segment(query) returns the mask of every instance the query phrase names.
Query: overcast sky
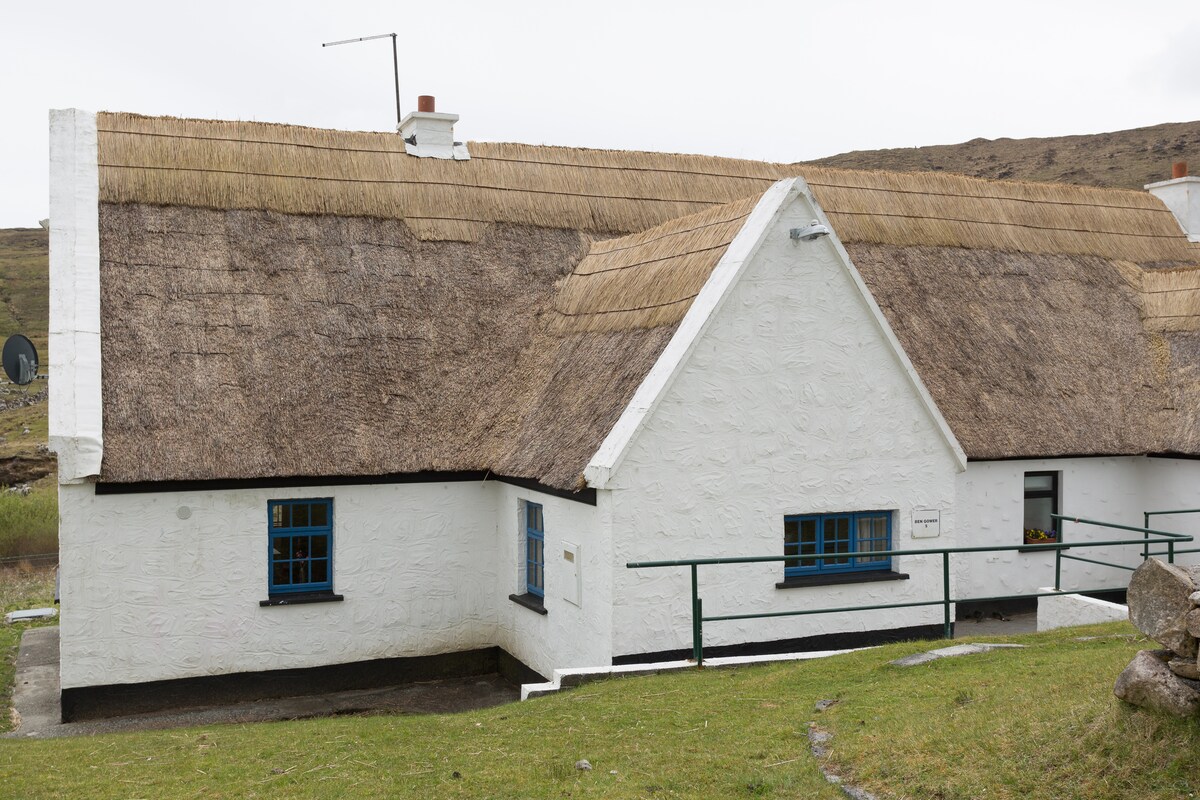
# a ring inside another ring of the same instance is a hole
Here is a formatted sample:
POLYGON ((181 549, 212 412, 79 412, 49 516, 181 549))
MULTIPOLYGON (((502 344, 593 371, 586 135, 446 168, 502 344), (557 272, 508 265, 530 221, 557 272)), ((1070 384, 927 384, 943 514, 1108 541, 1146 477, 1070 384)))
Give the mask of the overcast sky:
POLYGON ((392 130, 395 116, 390 40, 321 49, 321 42, 397 31, 399 35, 401 102, 407 114, 419 93, 437 95, 438 110, 460 114, 456 138, 695 153, 794 162, 851 150, 953 143, 975 138, 1022 137, 1089 133, 1200 119, 1200 2, 1158 2, 966 2, 689 0, 685 2, 529 2, 525 0, 391 2, 269 2, 212 0, 190 3, 7 0, 0 35, 0 227, 30 227, 47 215, 47 109, 66 107, 207 118, 258 120, 357 130, 392 130))

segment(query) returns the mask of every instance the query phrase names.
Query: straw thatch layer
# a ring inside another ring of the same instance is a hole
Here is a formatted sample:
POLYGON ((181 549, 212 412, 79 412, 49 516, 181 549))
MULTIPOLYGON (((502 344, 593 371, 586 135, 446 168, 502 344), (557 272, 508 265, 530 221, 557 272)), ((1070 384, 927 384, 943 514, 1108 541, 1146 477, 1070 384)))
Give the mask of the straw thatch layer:
POLYGON ((596 242, 571 275, 556 299, 554 329, 559 332, 612 331, 673 325, 680 321, 760 198, 756 196, 667 222, 638 234, 596 242))
POLYGON ((1144 323, 1148 329, 1160 331, 1192 331, 1200 329, 1200 267, 1163 270, 1145 270, 1141 276, 1141 290, 1143 299, 1144 323))
POLYGON ((117 482, 486 469, 574 489, 583 468, 668 339, 670 330, 554 337, 543 330, 557 283, 583 256, 585 241, 573 232, 494 225, 478 244, 420 242, 398 221, 102 204, 101 211, 101 270, 105 448, 102 479, 117 482))
POLYGON ((1116 263, 1093 257, 1010 254, 991 251, 857 244, 846 248, 969 458, 980 459, 1088 454, 1130 454, 1173 450, 1180 441, 1175 395, 1191 390, 1171 382, 1179 363, 1163 364, 1162 339, 1142 328, 1139 294, 1128 284, 1116 263))
POLYGON ((101 200, 106 202, 175 205, 217 209, 256 209, 291 213, 404 219, 419 238, 474 241, 490 223, 498 222, 608 234, 630 234, 717 205, 760 194, 775 180, 802 173, 845 242, 983 248, 1012 252, 1063 253, 1125 259, 1140 264, 1200 263, 1200 247, 1187 243, 1170 212, 1156 198, 1141 192, 1060 185, 989 181, 944 174, 864 172, 698 156, 471 142, 469 162, 409 157, 396 134, 346 132, 261 123, 205 121, 106 113, 98 115, 101 200))
MULTIPOLYGON (((105 453, 102 479, 114 482, 319 475, 366 475, 429 470, 484 470, 576 489, 580 475, 767 187, 794 168, 731 159, 475 143, 468 163, 409 157, 393 134, 349 133, 253 123, 209 122, 103 114, 99 117, 105 453)), ((863 173, 805 167, 804 175, 970 458, 1200 451, 1200 259, 1162 203, 1144 193, 975 180, 951 175, 863 173)))

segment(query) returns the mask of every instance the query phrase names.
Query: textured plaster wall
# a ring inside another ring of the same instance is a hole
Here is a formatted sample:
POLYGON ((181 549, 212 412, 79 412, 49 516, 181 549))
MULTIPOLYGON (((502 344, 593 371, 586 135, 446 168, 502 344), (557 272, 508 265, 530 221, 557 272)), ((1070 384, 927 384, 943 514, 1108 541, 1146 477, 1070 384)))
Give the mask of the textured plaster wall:
MULTIPOLYGON (((1200 459, 1146 458, 1144 466, 1144 511, 1200 509, 1200 459)), ((1179 545, 1180 549, 1200 549, 1200 514, 1181 514, 1177 515, 1161 515, 1152 517, 1149 527, 1170 532, 1187 534, 1195 537, 1196 541, 1179 545)), ((1200 564, 1200 553, 1178 555, 1175 563, 1188 564, 1200 564)))
MULTIPOLYGON (((808 243, 790 240, 787 229, 805 224, 816 215, 803 194, 785 208, 640 431, 612 476, 613 588, 613 651, 619 655, 688 647, 690 642, 688 569, 626 570, 626 561, 782 553, 784 514, 894 509, 893 536, 897 546, 954 544, 955 459, 844 267, 832 236, 808 243), (916 507, 941 510, 942 537, 916 541, 911 538, 911 513, 916 507)), ((699 568, 705 614, 796 610, 809 607, 913 601, 941 593, 941 563, 927 557, 907 557, 896 563, 912 580, 779 590, 782 563, 699 568)), ((705 644, 764 641, 842 631, 873 630, 941 622, 937 607, 708 624, 705 644)))
POLYGON ((496 645, 501 600, 495 595, 500 573, 510 571, 496 558, 496 483, 445 483, 95 496, 92 485, 60 485, 61 540, 61 676, 63 688, 343 663, 375 658, 435 654, 496 645), (267 500, 300 497, 334 498, 334 591, 345 596, 344 602, 260 608, 267 595, 267 500))
MULTIPOLYGON (((1080 595, 1051 595, 1038 598, 1037 617, 1037 631, 1043 631, 1075 626, 1125 620, 1129 618, 1127 606, 1080 595)), ((1041 587, 1038 591, 1051 591, 1054 587, 1041 587)))
POLYGON ((608 512, 608 492, 600 492, 596 507, 508 485, 497 484, 496 540, 493 546, 498 563, 496 596, 500 604, 497 644, 548 679, 555 668, 606 666, 611 663, 611 595, 612 591, 611 548, 607 526, 601 523, 608 512), (524 520, 520 512, 522 500, 535 502, 543 505, 545 570, 545 616, 510 601, 508 595, 525 593, 525 555, 522 548, 524 520), (579 606, 566 599, 574 579, 571 564, 564 559, 564 546, 568 542, 579 546, 581 589, 579 606))
MULTIPOLYGON (((1195 496, 1200 471, 1179 460, 1136 457, 1100 457, 983 462, 971 462, 958 479, 962 544, 966 546, 1021 544, 1023 528, 1023 473, 1030 471, 1060 471, 1061 512, 1073 516, 1139 527, 1143 524, 1142 512, 1154 506, 1173 506, 1195 496), (1161 478, 1163 474, 1176 476, 1170 482, 1161 478)), ((1054 554, 1010 551, 964 557, 957 566, 962 597, 981 597, 1032 592, 1054 584, 1054 554)), ((1130 572, 1081 562, 1063 561, 1063 588, 1124 588, 1130 572)), ((1067 523, 1064 533, 1066 542, 1093 541, 1136 538, 1138 533, 1067 523)), ((1089 548, 1070 551, 1083 557, 1135 566, 1141 559, 1135 547, 1089 548)))

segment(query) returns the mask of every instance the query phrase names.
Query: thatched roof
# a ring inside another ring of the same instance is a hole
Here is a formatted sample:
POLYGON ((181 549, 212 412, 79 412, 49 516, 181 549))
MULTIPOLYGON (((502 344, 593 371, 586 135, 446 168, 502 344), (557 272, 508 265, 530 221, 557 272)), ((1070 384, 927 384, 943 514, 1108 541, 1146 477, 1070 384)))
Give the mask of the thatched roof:
MULTIPOLYGON (((100 114, 99 127, 105 452, 102 479, 115 482, 313 475, 367 475, 435 470, 485 470, 571 489, 765 189, 796 167, 706 157, 473 143, 470 162, 410 158, 394 134, 336 132, 259 123, 214 122, 100 114)), ((1167 208, 1144 192, 975 180, 953 175, 868 173, 805 167, 802 172, 957 437, 972 458, 1200 450, 1196 422, 1200 357, 1200 248, 1187 242, 1167 208)))

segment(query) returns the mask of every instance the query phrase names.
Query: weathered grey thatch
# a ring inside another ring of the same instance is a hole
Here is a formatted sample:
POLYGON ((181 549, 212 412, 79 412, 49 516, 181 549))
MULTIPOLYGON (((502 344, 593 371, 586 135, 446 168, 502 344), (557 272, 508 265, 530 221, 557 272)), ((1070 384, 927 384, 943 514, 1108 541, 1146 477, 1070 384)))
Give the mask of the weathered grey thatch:
MULTIPOLYGON (((104 114, 99 116, 105 454, 102 479, 113 482, 481 470, 577 489, 581 473, 766 187, 794 167, 705 157, 472 143, 467 163, 408 157, 395 135, 104 114)), ((971 458, 1200 451, 1200 300, 1200 259, 1162 203, 1146 193, 975 180, 951 175, 867 173, 804 168, 806 178, 965 450, 971 458)))

